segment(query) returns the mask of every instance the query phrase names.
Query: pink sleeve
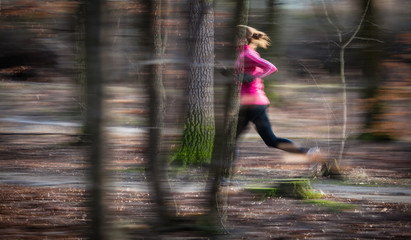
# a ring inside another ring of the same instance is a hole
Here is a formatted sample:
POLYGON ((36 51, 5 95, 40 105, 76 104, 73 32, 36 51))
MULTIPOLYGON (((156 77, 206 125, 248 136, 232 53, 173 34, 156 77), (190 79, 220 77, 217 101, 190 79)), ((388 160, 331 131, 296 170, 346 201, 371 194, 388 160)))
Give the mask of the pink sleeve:
POLYGON ((279 70, 273 65, 273 64, 266 60, 262 58, 256 53, 249 52, 246 57, 247 57, 251 64, 252 64, 262 69, 264 71, 254 75, 255 77, 262 78, 275 72, 279 70))

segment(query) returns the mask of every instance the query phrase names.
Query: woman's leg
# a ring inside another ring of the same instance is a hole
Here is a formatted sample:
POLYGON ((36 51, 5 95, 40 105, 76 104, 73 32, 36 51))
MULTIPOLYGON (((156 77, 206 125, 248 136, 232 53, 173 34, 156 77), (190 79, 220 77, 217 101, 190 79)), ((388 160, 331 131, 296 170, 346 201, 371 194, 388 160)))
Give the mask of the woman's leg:
POLYGON ((242 132, 246 129, 248 124, 250 120, 250 111, 249 107, 245 106, 246 107, 241 107, 239 111, 237 126, 236 133, 236 139, 238 139, 242 132))
POLYGON ((251 121, 255 124, 257 131, 267 146, 277 148, 288 152, 297 153, 307 153, 308 149, 300 147, 297 144, 290 140, 285 138, 278 138, 272 130, 271 124, 266 113, 266 106, 259 106, 255 108, 253 113, 254 117, 251 121))

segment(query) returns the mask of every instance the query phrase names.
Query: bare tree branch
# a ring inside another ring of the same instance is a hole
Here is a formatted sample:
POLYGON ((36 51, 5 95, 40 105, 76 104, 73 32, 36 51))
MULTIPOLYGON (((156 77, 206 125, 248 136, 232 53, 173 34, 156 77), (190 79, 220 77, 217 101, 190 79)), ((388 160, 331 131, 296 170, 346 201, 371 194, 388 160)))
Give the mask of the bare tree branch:
POLYGON ((341 31, 335 24, 331 19, 328 13, 328 11, 324 0, 322 0, 322 4, 324 12, 326 16, 327 20, 330 24, 331 25, 334 27, 338 35, 339 41, 341 44, 342 40, 342 33, 341 31))
POLYGON ((386 43, 384 41, 372 38, 359 37, 355 37, 355 39, 367 41, 372 41, 380 43, 386 43))
POLYGON ((368 10, 370 4, 370 0, 368 0, 367 3, 366 7, 364 11, 360 21, 357 26, 354 32, 351 36, 347 42, 342 45, 342 48, 346 48, 352 41, 355 38, 359 31, 363 23, 368 10))

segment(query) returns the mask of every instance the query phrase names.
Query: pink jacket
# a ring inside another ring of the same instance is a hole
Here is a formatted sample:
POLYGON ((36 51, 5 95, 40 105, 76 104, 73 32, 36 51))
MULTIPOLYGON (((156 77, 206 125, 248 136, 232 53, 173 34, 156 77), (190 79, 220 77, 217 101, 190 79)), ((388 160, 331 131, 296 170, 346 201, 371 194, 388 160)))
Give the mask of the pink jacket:
POLYGON ((241 73, 243 68, 245 73, 254 76, 255 80, 249 83, 243 83, 241 86, 241 105, 267 105, 270 103, 264 91, 264 86, 262 78, 275 72, 278 71, 274 65, 268 61, 260 57, 257 51, 251 49, 248 45, 240 46, 240 52, 238 58, 236 62, 236 69, 237 73, 241 73))

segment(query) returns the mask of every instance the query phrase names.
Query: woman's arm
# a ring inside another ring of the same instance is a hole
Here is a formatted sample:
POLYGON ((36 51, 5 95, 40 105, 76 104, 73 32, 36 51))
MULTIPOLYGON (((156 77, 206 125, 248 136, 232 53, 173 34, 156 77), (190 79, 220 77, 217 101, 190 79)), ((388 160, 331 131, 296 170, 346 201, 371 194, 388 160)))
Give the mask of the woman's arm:
POLYGON ((273 65, 273 64, 266 60, 260 57, 258 53, 254 52, 250 52, 244 57, 248 60, 248 64, 256 66, 263 70, 263 71, 256 74, 253 74, 254 77, 262 78, 271 74, 279 70, 273 65))

